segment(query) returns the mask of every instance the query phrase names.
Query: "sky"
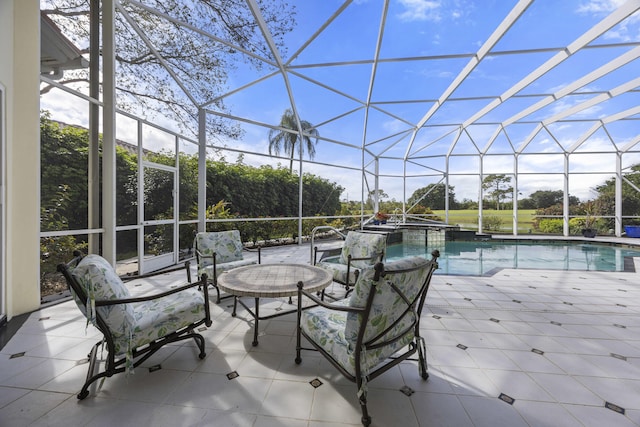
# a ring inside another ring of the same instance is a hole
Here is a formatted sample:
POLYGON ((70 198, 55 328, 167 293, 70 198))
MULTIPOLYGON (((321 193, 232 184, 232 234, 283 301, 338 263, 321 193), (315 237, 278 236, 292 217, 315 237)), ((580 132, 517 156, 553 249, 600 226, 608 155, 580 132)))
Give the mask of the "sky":
MULTIPOLYGON (((302 119, 316 125, 320 135, 313 163, 303 163, 303 171, 322 176, 346 188, 340 198, 360 201, 362 190, 360 168, 365 164, 369 189, 374 189, 373 173, 379 171, 379 188, 395 201, 410 197, 413 191, 432 183, 444 182, 444 171, 449 170, 449 184, 454 186, 457 199, 477 200, 480 186, 479 174, 519 174, 518 191, 524 197, 536 190, 562 190, 566 150, 576 151, 569 158, 569 192, 584 200, 595 197, 594 188, 615 173, 616 151, 637 142, 640 126, 640 93, 629 89, 639 88, 640 62, 635 51, 640 41, 640 16, 637 12, 581 45, 584 34, 626 2, 614 0, 537 0, 520 10, 518 19, 496 40, 491 37, 523 3, 512 0, 391 0, 385 15, 382 0, 356 0, 338 14, 343 2, 334 0, 296 1, 296 29, 285 36, 287 52, 278 52, 288 70, 285 80, 270 63, 257 71, 241 60, 229 74, 228 93, 224 100, 232 116, 242 117, 243 139, 208 138, 210 144, 235 150, 221 154, 229 161, 236 161, 237 150, 245 152, 244 163, 288 166, 288 160, 269 158, 268 128, 258 124, 276 125, 285 109, 294 107, 302 119), (571 53, 532 80, 530 75, 567 50, 571 53), (613 60, 618 66, 607 73, 596 73, 613 60), (518 118, 520 112, 537 104, 541 106, 518 118), (521 150, 516 162, 513 150, 521 150), (620 114, 627 120, 612 120, 620 114), (425 127, 413 132, 422 121, 425 127), (573 52, 567 47, 582 46, 573 52)), ((56 111, 54 119, 83 125, 86 107, 70 101, 58 91, 42 97, 42 108, 56 111)), ((622 157, 623 168, 640 162, 640 154, 633 149, 622 157)), ((119 126, 119 137, 135 139, 135 130, 125 121, 119 126)))

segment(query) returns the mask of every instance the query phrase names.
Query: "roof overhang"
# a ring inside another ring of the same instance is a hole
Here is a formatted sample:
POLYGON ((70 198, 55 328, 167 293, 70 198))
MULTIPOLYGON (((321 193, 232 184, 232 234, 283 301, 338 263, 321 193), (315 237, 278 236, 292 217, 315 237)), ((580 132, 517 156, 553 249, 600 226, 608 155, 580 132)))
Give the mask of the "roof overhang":
POLYGON ((87 68, 89 64, 88 60, 83 57, 81 51, 67 38, 62 33, 56 24, 49 18, 45 14, 41 13, 41 74, 47 75, 50 78, 58 79, 62 77, 64 70, 87 68))

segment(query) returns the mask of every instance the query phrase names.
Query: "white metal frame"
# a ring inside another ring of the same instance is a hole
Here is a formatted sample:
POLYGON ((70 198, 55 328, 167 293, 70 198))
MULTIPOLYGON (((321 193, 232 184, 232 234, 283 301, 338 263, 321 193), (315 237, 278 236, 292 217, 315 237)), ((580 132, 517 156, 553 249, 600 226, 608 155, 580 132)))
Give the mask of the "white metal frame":
POLYGON ((6 87, 0 83, 0 324, 6 317, 6 246, 6 183, 6 87))
MULTIPOLYGON (((603 92, 592 89, 588 86, 640 58, 640 43, 594 44, 601 36, 640 10, 638 1, 628 1, 566 45, 551 48, 498 51, 496 46, 536 0, 519 0, 476 52, 453 53, 448 57, 468 60, 456 76, 435 100, 397 100, 396 104, 422 102, 430 106, 416 123, 398 115, 372 97, 380 65, 418 60, 425 61, 440 59, 435 56, 404 58, 383 58, 381 49, 390 7, 389 0, 380 1, 380 17, 373 56, 365 59, 319 63, 301 63, 297 61, 301 54, 353 4, 352 0, 345 0, 286 61, 280 53, 256 0, 245 0, 270 51, 271 58, 262 57, 230 43, 137 0, 126 0, 126 6, 134 7, 227 46, 270 67, 274 70, 213 99, 200 103, 156 48, 124 6, 125 0, 102 0, 103 19, 103 123, 105 147, 104 195, 112 195, 103 200, 103 228, 89 232, 103 232, 103 251, 106 258, 115 264, 115 232, 124 228, 115 225, 114 176, 115 121, 117 112, 115 108, 115 48, 113 38, 114 14, 119 14, 154 54, 197 109, 199 124, 197 145, 199 154, 198 228, 203 231, 206 226, 205 210, 206 190, 205 164, 207 148, 236 151, 258 156, 266 156, 263 152, 238 150, 206 141, 206 117, 212 115, 268 129, 290 130, 242 116, 242 112, 230 113, 215 111, 210 105, 276 76, 283 80, 287 98, 298 122, 298 129, 291 131, 303 136, 298 109, 298 100, 289 79, 294 76, 354 102, 357 107, 317 124, 318 128, 352 114, 362 112, 364 117, 360 139, 356 142, 320 136, 321 142, 358 150, 361 154, 362 200, 366 200, 367 190, 379 190, 381 177, 402 178, 404 185, 404 204, 409 195, 407 181, 415 179, 445 183, 447 195, 456 178, 471 174, 481 181, 488 172, 487 164, 496 156, 511 156, 514 181, 513 233, 517 234, 517 203, 523 157, 529 155, 528 148, 540 135, 547 134, 558 147, 552 155, 563 155, 563 168, 555 173, 561 177, 564 193, 564 235, 568 235, 570 178, 587 172, 571 171, 571 160, 595 132, 604 131, 611 140, 616 161, 610 172, 616 181, 615 235, 620 236, 622 231, 622 185, 624 179, 624 159, 626 155, 639 156, 640 135, 618 147, 611 137, 607 126, 622 121, 640 124, 640 107, 635 106, 605 117, 591 117, 592 127, 577 137, 570 147, 564 147, 554 135, 553 125, 571 123, 573 115, 625 95, 638 93, 640 78, 635 77, 603 92), (483 61, 507 55, 526 55, 543 52, 553 55, 499 95, 475 97, 476 101, 486 101, 485 105, 463 120, 449 123, 433 123, 432 119, 447 102, 465 101, 454 94, 483 61), (507 118, 494 123, 486 116, 510 100, 526 98, 523 90, 579 52, 606 48, 627 47, 625 51, 598 68, 585 73, 555 92, 536 94, 542 99, 507 118), (370 68, 367 92, 363 99, 309 77, 305 70, 332 66, 365 65, 370 68), (378 140, 370 140, 367 129, 374 111, 395 119, 407 127, 378 140), (529 118, 555 102, 566 99, 579 93, 590 98, 537 122, 529 118), (452 163, 470 156, 478 159, 477 170, 461 172, 453 170, 452 163), (516 141, 509 136, 511 127, 520 124, 530 125, 533 129, 525 139, 516 141), (403 161, 404 167, 401 175, 390 175, 380 164, 385 161, 403 161), (493 133, 488 139, 478 140, 469 131, 475 126, 493 126, 493 133), (507 139, 509 152, 495 152, 496 142, 502 138, 507 139), (433 128, 439 130, 438 135, 425 141, 418 138, 433 128), (433 146, 447 142, 451 145, 445 152, 432 153, 433 146), (393 156, 390 149, 404 147, 404 156, 393 156), (467 141, 472 148, 471 154, 457 149, 467 141), (418 166, 422 172, 409 172, 408 165, 418 166), (432 166, 431 161, 437 162, 441 166, 432 166)), ((482 189, 478 188, 479 213, 478 222, 482 232, 482 189)), ((315 163, 298 158, 301 178, 305 164, 315 163)), ((299 216, 299 235, 302 227, 302 197, 300 197, 299 216)), ((411 208, 403 204, 403 213, 405 219, 411 208)), ((448 213, 448 197, 444 203, 448 213)), ((299 188, 302 195, 302 177, 299 188)))

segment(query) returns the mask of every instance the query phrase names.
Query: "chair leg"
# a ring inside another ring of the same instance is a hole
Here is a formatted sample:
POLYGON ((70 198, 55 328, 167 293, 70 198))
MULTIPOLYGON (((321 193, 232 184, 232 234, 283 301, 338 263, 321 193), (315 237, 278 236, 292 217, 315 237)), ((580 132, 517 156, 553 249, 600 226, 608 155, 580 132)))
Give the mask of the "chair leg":
MULTIPOLYGON (((361 423, 362 421, 363 426, 369 426, 371 423, 371 418, 369 414, 368 413, 367 405, 366 392, 362 391, 358 397, 361 408, 362 414, 361 423)), ((361 381, 358 381, 358 389, 360 390, 362 386, 361 381)))
POLYGON ((199 355, 197 356, 201 359, 203 359, 206 357, 205 344, 204 337, 203 339, 202 335, 196 333, 192 333, 191 335, 196 343, 197 346, 200 351, 199 355))
POLYGON ((427 368, 427 362, 426 349, 424 343, 423 337, 417 337, 418 357, 419 355, 418 366, 420 375, 424 380, 428 380, 429 374, 427 368))
POLYGON ((106 370, 95 375, 94 374, 95 368, 96 370, 97 354, 98 348, 102 345, 103 341, 100 341, 94 345, 89 355, 89 364, 85 383, 80 391, 77 396, 77 400, 82 400, 86 398, 89 394, 89 386, 95 381, 100 378, 105 377, 112 376, 106 370))
POLYGON ((297 303, 296 326, 296 354, 295 363, 299 365, 302 361, 301 356, 301 326, 302 298, 302 294, 299 293, 298 296, 297 303))

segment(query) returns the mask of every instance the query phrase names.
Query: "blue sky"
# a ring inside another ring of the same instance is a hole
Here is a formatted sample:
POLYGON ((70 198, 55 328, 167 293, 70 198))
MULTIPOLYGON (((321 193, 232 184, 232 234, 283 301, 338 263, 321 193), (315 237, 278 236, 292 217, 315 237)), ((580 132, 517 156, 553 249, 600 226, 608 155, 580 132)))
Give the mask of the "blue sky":
MULTIPOLYGON (((514 0, 451 1, 390 0, 376 69, 372 67, 384 4, 381 0, 355 0, 309 45, 297 52, 344 3, 332 0, 297 1, 297 28, 286 36, 287 52, 281 54, 285 62, 298 53, 289 65, 288 77, 294 104, 302 119, 317 125, 322 138, 316 148, 318 165, 304 164, 304 171, 326 177, 345 187, 342 199, 360 200, 360 173, 351 169, 333 168, 328 164, 358 169, 364 161, 360 147, 364 144, 370 153, 363 157, 368 170, 373 171, 372 157, 379 156, 380 188, 397 200, 410 196, 415 189, 440 181, 445 168, 444 153, 454 153, 449 166, 458 199, 478 197, 480 163, 477 156, 501 123, 552 94, 560 93, 562 89, 616 58, 631 51, 640 40, 640 20, 636 12, 512 95, 510 89, 604 18, 625 2, 613 0, 535 0, 492 48, 482 60, 448 98, 442 98, 446 90, 501 23, 519 3, 514 0), (468 126, 456 142, 457 129, 481 109, 507 93, 504 101, 468 126), (410 146, 412 130, 431 109, 433 113, 410 146), (401 178, 407 152, 414 159, 408 163, 406 187, 401 178), (597 49, 588 46, 629 43, 597 49), (435 108, 438 98, 445 101, 435 108)), ((607 101, 584 107, 558 121, 552 121, 529 142, 518 163, 519 172, 545 172, 545 175, 521 175, 519 189, 524 196, 539 189, 562 190, 563 149, 568 149, 598 121, 640 105, 639 92, 627 91, 607 101), (540 157, 537 153, 555 153, 540 157)), ((521 145, 534 131, 537 123, 623 85, 640 76, 640 60, 634 59, 510 125, 496 137, 483 162, 482 173, 514 173, 513 148, 521 145)), ((577 173, 570 180, 570 193, 584 200, 593 196, 592 188, 611 176, 615 169, 615 150, 638 138, 640 114, 636 113, 626 119, 597 130, 572 157, 569 170, 577 173)), ((284 109, 292 107, 282 74, 260 81, 275 69, 268 65, 258 72, 241 62, 227 83, 231 95, 224 99, 233 114, 259 123, 277 124, 284 109), (235 89, 258 80, 256 84, 234 94, 235 89)), ((245 163, 289 165, 287 161, 268 158, 268 128, 242 122, 246 134, 241 141, 211 140, 215 145, 246 151, 245 163)), ((623 156, 624 167, 640 162, 637 152, 623 156)), ((227 153, 225 159, 235 161, 236 153, 227 153)))
MULTIPOLYGON (((371 101, 384 112, 371 108, 364 136, 365 113, 364 108, 319 127, 322 137, 360 147, 363 142, 374 152, 402 158, 405 154, 411 128, 424 116, 469 61, 469 56, 478 50, 518 2, 512 1, 405 1, 390 1, 379 57, 383 60, 376 69, 371 101), (403 57, 424 59, 392 61, 403 57), (393 103, 398 101, 415 101, 410 103, 393 103)), ((500 96, 556 53, 553 49, 568 46, 623 2, 605 1, 543 1, 534 2, 493 48, 493 53, 541 49, 536 53, 518 53, 489 56, 482 61, 451 96, 455 98, 480 98, 443 104, 428 122, 435 126, 421 131, 414 145, 425 145, 424 154, 443 154, 451 147, 453 137, 443 137, 455 128, 449 125, 463 122, 488 103, 488 97, 500 96)), ((315 124, 325 122, 360 107, 366 101, 372 73, 372 63, 355 63, 373 59, 382 11, 381 1, 354 2, 291 63, 297 72, 319 83, 314 84, 296 76, 290 76, 292 94, 301 117, 315 124), (304 67, 322 63, 346 63, 327 67, 304 67)), ((531 97, 513 99, 487 113, 479 122, 501 122, 543 98, 541 94, 552 94, 631 48, 623 46, 609 49, 583 49, 520 91, 531 97)), ((541 132, 529 146, 529 152, 560 152, 593 125, 593 120, 639 105, 637 92, 579 112, 569 119, 591 119, 583 123, 555 123, 548 128, 554 133, 541 132)), ((277 124, 281 112, 290 105, 282 78, 276 76, 229 98, 228 103, 254 121, 277 124)), ((582 198, 593 197, 592 188, 612 175, 614 156, 600 153, 615 149, 604 135, 594 135, 587 145, 600 154, 580 156, 571 169, 591 174, 575 176, 570 191, 582 198)), ((342 3, 330 2, 298 2, 298 28, 288 36, 288 55, 293 54, 342 3)), ((561 189, 562 155, 521 160, 525 169, 542 171, 549 165, 550 175, 521 178, 521 191, 526 195, 538 189, 561 189)), ((476 174, 479 168, 477 159, 461 157, 451 162, 460 173, 453 181, 459 199, 478 197, 478 178, 462 174, 476 174)), ((315 160, 358 167, 362 160, 359 151, 321 140, 315 160)), ((607 91, 640 74, 640 63, 636 60, 581 89, 585 91, 607 91)), ((435 172, 433 177, 425 176, 409 180, 405 189, 401 179, 383 178, 379 186, 392 197, 401 200, 405 192, 410 196, 414 189, 441 180, 435 172)), ((598 44, 639 41, 637 14, 592 42, 598 44)), ((526 118, 530 121, 542 120, 594 96, 577 94, 555 102, 526 118)), ((513 173, 513 156, 505 155, 485 160, 484 173, 513 173)), ((469 127, 469 137, 482 148, 484 141, 496 130, 493 124, 469 127)), ((614 138, 622 144, 638 134, 637 121, 615 127, 614 138)), ((522 123, 509 129, 509 138, 516 147, 536 126, 522 123)), ((267 147, 263 128, 248 129, 246 140, 253 146, 267 147)), ((402 161, 381 160, 382 174, 402 174, 402 161)), ((334 171, 331 176, 342 179, 351 194, 360 192, 352 175, 334 171)), ((478 152, 469 139, 462 138, 455 149, 460 154, 478 152)), ((502 137, 495 142, 493 152, 508 154, 509 139, 502 137)), ((255 78, 255 73, 241 71, 234 78, 240 87, 255 78)), ((438 171, 443 171, 444 163, 442 158, 426 162, 438 171)), ((322 175, 325 167, 309 166, 305 168, 322 175)), ((416 173, 427 174, 431 171, 416 166, 416 173)), ((637 156, 627 155, 630 163, 637 161, 637 156)))

